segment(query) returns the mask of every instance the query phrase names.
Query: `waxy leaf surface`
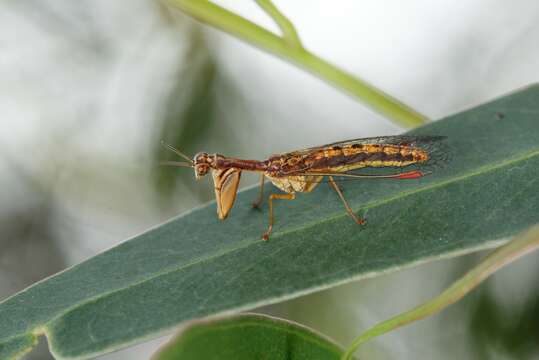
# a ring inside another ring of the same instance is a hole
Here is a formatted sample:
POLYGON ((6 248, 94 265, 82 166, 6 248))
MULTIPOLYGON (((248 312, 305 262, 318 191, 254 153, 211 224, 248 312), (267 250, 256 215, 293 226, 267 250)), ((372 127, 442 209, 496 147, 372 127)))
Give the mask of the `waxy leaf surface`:
MULTIPOLYGON (((269 242, 259 239, 267 224, 267 205, 260 211, 251 209, 250 203, 256 198, 257 188, 241 192, 227 221, 219 222, 213 202, 156 227, 78 265, 35 285, 0 304, 0 358, 6 358, 29 347, 31 334, 46 334, 53 352, 59 358, 90 358, 166 332, 187 320, 234 310, 244 310, 294 297, 349 281, 444 257, 449 257, 491 247, 539 221, 539 87, 534 86, 487 104, 414 130, 413 134, 448 136, 444 142, 450 162, 430 175, 416 180, 372 180, 343 182, 344 193, 354 210, 368 219, 365 226, 356 225, 346 213, 337 195, 324 183, 308 195, 299 194, 297 200, 276 202, 276 226, 269 242)), ((266 193, 273 189, 267 184, 266 193)))
POLYGON ((247 360, 260 359, 283 360, 339 360, 343 353, 341 349, 332 342, 309 329, 292 322, 266 316, 253 314, 247 314, 228 318, 196 323, 184 330, 174 339, 167 344, 152 360, 197 360, 201 359, 210 360, 247 360))

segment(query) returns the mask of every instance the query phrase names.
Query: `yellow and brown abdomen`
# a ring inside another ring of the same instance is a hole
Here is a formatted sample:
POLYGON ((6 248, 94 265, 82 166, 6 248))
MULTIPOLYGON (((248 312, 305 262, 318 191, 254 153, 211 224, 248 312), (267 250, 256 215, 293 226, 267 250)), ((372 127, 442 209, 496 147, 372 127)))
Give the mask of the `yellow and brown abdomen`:
POLYGON ((398 145, 366 144, 359 144, 348 144, 341 146, 330 146, 314 150, 307 154, 292 154, 286 155, 280 158, 274 158, 273 161, 279 161, 282 175, 306 172, 342 172, 367 167, 403 167, 413 164, 425 162, 429 160, 429 155, 427 151, 417 147, 398 145))

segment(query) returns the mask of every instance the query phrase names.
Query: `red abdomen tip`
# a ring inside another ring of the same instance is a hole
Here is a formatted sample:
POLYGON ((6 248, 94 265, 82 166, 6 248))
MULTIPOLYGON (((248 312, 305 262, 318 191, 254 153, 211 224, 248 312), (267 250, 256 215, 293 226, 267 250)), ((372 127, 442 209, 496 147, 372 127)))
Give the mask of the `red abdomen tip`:
POLYGON ((403 173, 395 177, 398 179, 414 179, 419 178, 424 176, 423 172, 416 170, 417 171, 412 171, 403 173))

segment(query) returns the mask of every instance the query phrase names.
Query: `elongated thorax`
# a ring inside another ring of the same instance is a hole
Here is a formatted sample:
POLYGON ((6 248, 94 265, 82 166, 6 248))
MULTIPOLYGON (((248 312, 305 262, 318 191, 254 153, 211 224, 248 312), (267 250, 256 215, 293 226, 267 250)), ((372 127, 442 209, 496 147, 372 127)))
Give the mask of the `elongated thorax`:
POLYGON ((221 170, 232 168, 245 171, 263 172, 268 169, 268 161, 263 161, 243 159, 228 157, 218 154, 214 154, 214 163, 212 166, 214 169, 221 170))

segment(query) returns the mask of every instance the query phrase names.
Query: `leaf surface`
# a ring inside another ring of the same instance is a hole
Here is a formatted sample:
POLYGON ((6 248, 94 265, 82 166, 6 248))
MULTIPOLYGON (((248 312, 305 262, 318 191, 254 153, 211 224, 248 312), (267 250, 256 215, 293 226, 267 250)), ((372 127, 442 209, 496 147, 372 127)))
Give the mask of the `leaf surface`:
POLYGON ((196 323, 188 327, 162 349, 152 360, 197 360, 201 359, 210 360, 245 360, 260 359, 283 360, 339 360, 343 352, 339 347, 329 340, 309 329, 292 322, 267 316, 252 314, 246 314, 228 318, 196 323))
POLYGON ((186 320, 232 311, 245 310, 299 296, 303 294, 412 265, 492 247, 539 221, 539 86, 533 86, 490 103, 414 130, 413 134, 448 136, 445 142, 450 163, 423 178, 414 180, 372 180, 343 182, 344 194, 355 211, 368 219, 365 226, 356 225, 347 215, 337 195, 324 183, 309 194, 299 194, 296 201, 276 201, 276 223, 270 242, 259 239, 267 224, 267 205, 260 211, 251 209, 250 204, 258 193, 254 188, 241 192, 227 220, 219 222, 213 202, 158 226, 80 264, 35 285, 0 304, 0 359, 5 345, 17 337, 45 333, 57 358, 87 358, 114 350, 167 332, 186 320))

